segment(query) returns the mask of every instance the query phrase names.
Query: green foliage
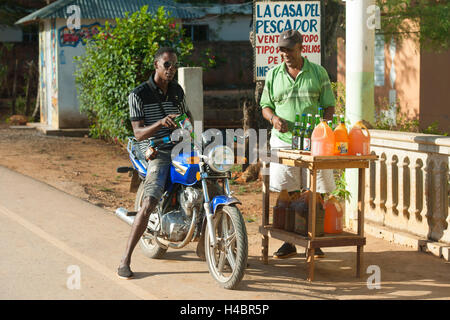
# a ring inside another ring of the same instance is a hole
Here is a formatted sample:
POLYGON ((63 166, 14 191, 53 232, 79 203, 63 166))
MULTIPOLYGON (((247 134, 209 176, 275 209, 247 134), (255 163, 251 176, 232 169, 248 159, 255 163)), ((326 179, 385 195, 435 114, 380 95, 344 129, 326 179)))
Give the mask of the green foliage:
POLYGON ((450 2, 447 0, 377 0, 377 4, 380 8, 381 12, 381 24, 382 32, 386 35, 388 42, 392 36, 398 40, 408 37, 411 37, 419 42, 422 48, 437 51, 446 50, 450 48, 450 2), (406 18, 412 23, 404 23, 406 18))
POLYGON ((33 11, 26 5, 18 4, 16 0, 2 0, 0 4, 0 21, 2 21, 2 24, 5 25, 13 26, 16 21, 33 11))
POLYGON ((2 89, 5 90, 6 86, 6 81, 8 81, 8 75, 9 67, 8 63, 1 63, 4 60, 3 57, 5 53, 11 51, 14 46, 12 43, 2 43, 1 47, 0 48, 0 94, 2 93, 2 89))
POLYGON ((213 69, 223 64, 226 60, 212 53, 211 48, 206 48, 200 53, 198 57, 194 58, 193 56, 187 57, 186 58, 184 64, 184 66, 189 67, 195 66, 204 68, 203 69, 203 70, 207 70, 213 68, 213 69))
POLYGON ((447 136, 449 135, 449 132, 443 131, 439 129, 439 123, 438 121, 434 121, 432 124, 425 129, 424 128, 423 133, 430 134, 440 135, 447 136))
POLYGON ((345 105, 346 101, 345 96, 345 86, 343 83, 339 82, 331 82, 331 86, 336 100, 335 109, 335 113, 338 114, 345 114, 345 105))
MULTIPOLYGON (((386 98, 384 99, 375 104, 375 123, 372 124, 374 129, 407 132, 413 132, 448 136, 449 132, 444 131, 440 129, 438 121, 435 121, 424 130, 420 130, 419 121, 416 117, 412 119, 404 113, 401 113, 399 106, 401 102, 396 100, 397 109, 396 107, 395 124, 393 123, 392 118, 387 111, 391 111, 391 106, 386 98)), ((331 84, 333 92, 336 98, 335 112, 338 114, 345 114, 345 104, 346 100, 345 95, 345 84, 338 82, 332 82, 331 84)))
POLYGON ((345 170, 339 170, 337 179, 335 179, 336 187, 336 189, 331 193, 338 201, 342 202, 349 201, 351 197, 351 193, 347 190, 347 184, 345 178, 345 170))
POLYGON ((184 63, 186 58, 194 48, 190 39, 183 38, 181 25, 175 23, 173 18, 160 7, 154 15, 147 12, 148 6, 143 6, 140 11, 133 13, 130 17, 128 12, 123 19, 116 19, 116 25, 112 26, 107 22, 92 39, 87 41, 85 54, 76 58, 76 68, 75 75, 81 112, 85 113, 91 121, 91 135, 96 138, 100 137, 115 140, 122 140, 133 134, 129 117, 128 94, 138 85, 147 80, 154 68, 153 57, 159 47, 166 46, 174 47, 177 51, 180 64, 184 63))

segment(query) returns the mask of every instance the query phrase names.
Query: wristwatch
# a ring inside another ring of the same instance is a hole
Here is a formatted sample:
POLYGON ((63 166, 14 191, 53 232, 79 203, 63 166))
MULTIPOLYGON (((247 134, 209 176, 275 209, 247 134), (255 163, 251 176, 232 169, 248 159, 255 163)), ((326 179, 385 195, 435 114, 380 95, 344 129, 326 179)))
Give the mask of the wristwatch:
POLYGON ((273 118, 275 115, 274 113, 270 119, 270 122, 273 126, 273 121, 272 123, 273 118))

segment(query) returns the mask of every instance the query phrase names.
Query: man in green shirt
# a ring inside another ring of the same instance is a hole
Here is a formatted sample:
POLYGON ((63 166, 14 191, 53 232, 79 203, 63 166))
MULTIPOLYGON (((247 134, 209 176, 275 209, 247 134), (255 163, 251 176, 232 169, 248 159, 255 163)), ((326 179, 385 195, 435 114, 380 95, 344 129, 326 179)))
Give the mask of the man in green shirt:
MULTIPOLYGON (((291 147, 292 129, 294 125, 296 113, 305 114, 311 113, 313 115, 317 114, 319 106, 324 108, 324 118, 331 119, 334 112, 335 98, 331 88, 331 84, 326 70, 321 66, 311 62, 306 58, 301 56, 302 48, 302 36, 297 30, 286 30, 280 36, 278 46, 280 50, 280 54, 283 62, 278 66, 270 70, 266 77, 265 84, 260 103, 263 117, 273 125, 270 142, 272 149, 291 147)), ((270 169, 270 190, 280 192, 284 189, 290 192, 299 190, 301 185, 306 185, 305 181, 300 181, 300 168, 287 166, 271 162, 270 169)), ((333 192, 335 185, 332 170, 320 170, 317 175, 317 192, 322 193, 333 192)), ((294 244, 284 243, 282 247, 274 254, 274 258, 286 258, 297 254, 294 244)), ((315 254, 318 258, 323 256, 323 252, 319 248, 315 254)))

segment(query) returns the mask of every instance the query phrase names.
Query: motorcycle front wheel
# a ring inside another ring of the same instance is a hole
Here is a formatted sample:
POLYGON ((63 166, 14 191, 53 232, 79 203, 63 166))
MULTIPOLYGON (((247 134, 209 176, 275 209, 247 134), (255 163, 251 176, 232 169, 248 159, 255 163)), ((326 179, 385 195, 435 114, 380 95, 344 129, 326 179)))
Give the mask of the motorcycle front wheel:
MULTIPOLYGON (((164 255, 166 253, 167 249, 162 248, 156 243, 154 235, 147 231, 145 231, 143 235, 139 241, 139 245, 141 249, 145 256, 152 259, 161 259, 164 255)), ((140 210, 143 199, 144 191, 144 182, 142 182, 139 187, 137 193, 135 203, 135 210, 138 211, 140 210)))
POLYGON ((217 210, 214 216, 214 231, 216 238, 216 246, 212 247, 208 227, 205 229, 205 255, 208 266, 209 272, 222 288, 229 289, 235 289, 239 284, 243 277, 245 269, 247 265, 248 253, 248 239, 244 220, 238 208, 234 206, 224 206, 217 210))

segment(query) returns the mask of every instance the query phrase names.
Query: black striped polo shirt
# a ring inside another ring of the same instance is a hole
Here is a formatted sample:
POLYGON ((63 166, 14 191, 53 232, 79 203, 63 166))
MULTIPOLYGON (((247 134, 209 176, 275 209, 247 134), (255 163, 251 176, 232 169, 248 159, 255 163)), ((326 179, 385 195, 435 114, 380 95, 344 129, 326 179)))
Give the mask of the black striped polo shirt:
MULTIPOLYGON (((154 79, 154 73, 150 76, 149 80, 141 84, 130 93, 128 98, 130 111, 130 121, 137 121, 144 120, 144 125, 149 126, 171 114, 178 114, 187 113, 188 110, 185 101, 185 95, 181 86, 174 80, 169 83, 168 89, 166 94, 155 84, 154 79), (161 110, 160 103, 161 103, 163 111, 161 110)), ((155 138, 161 138, 171 134, 173 130, 163 127, 151 138, 140 142, 141 151, 145 152, 149 144, 149 140, 155 138)))

